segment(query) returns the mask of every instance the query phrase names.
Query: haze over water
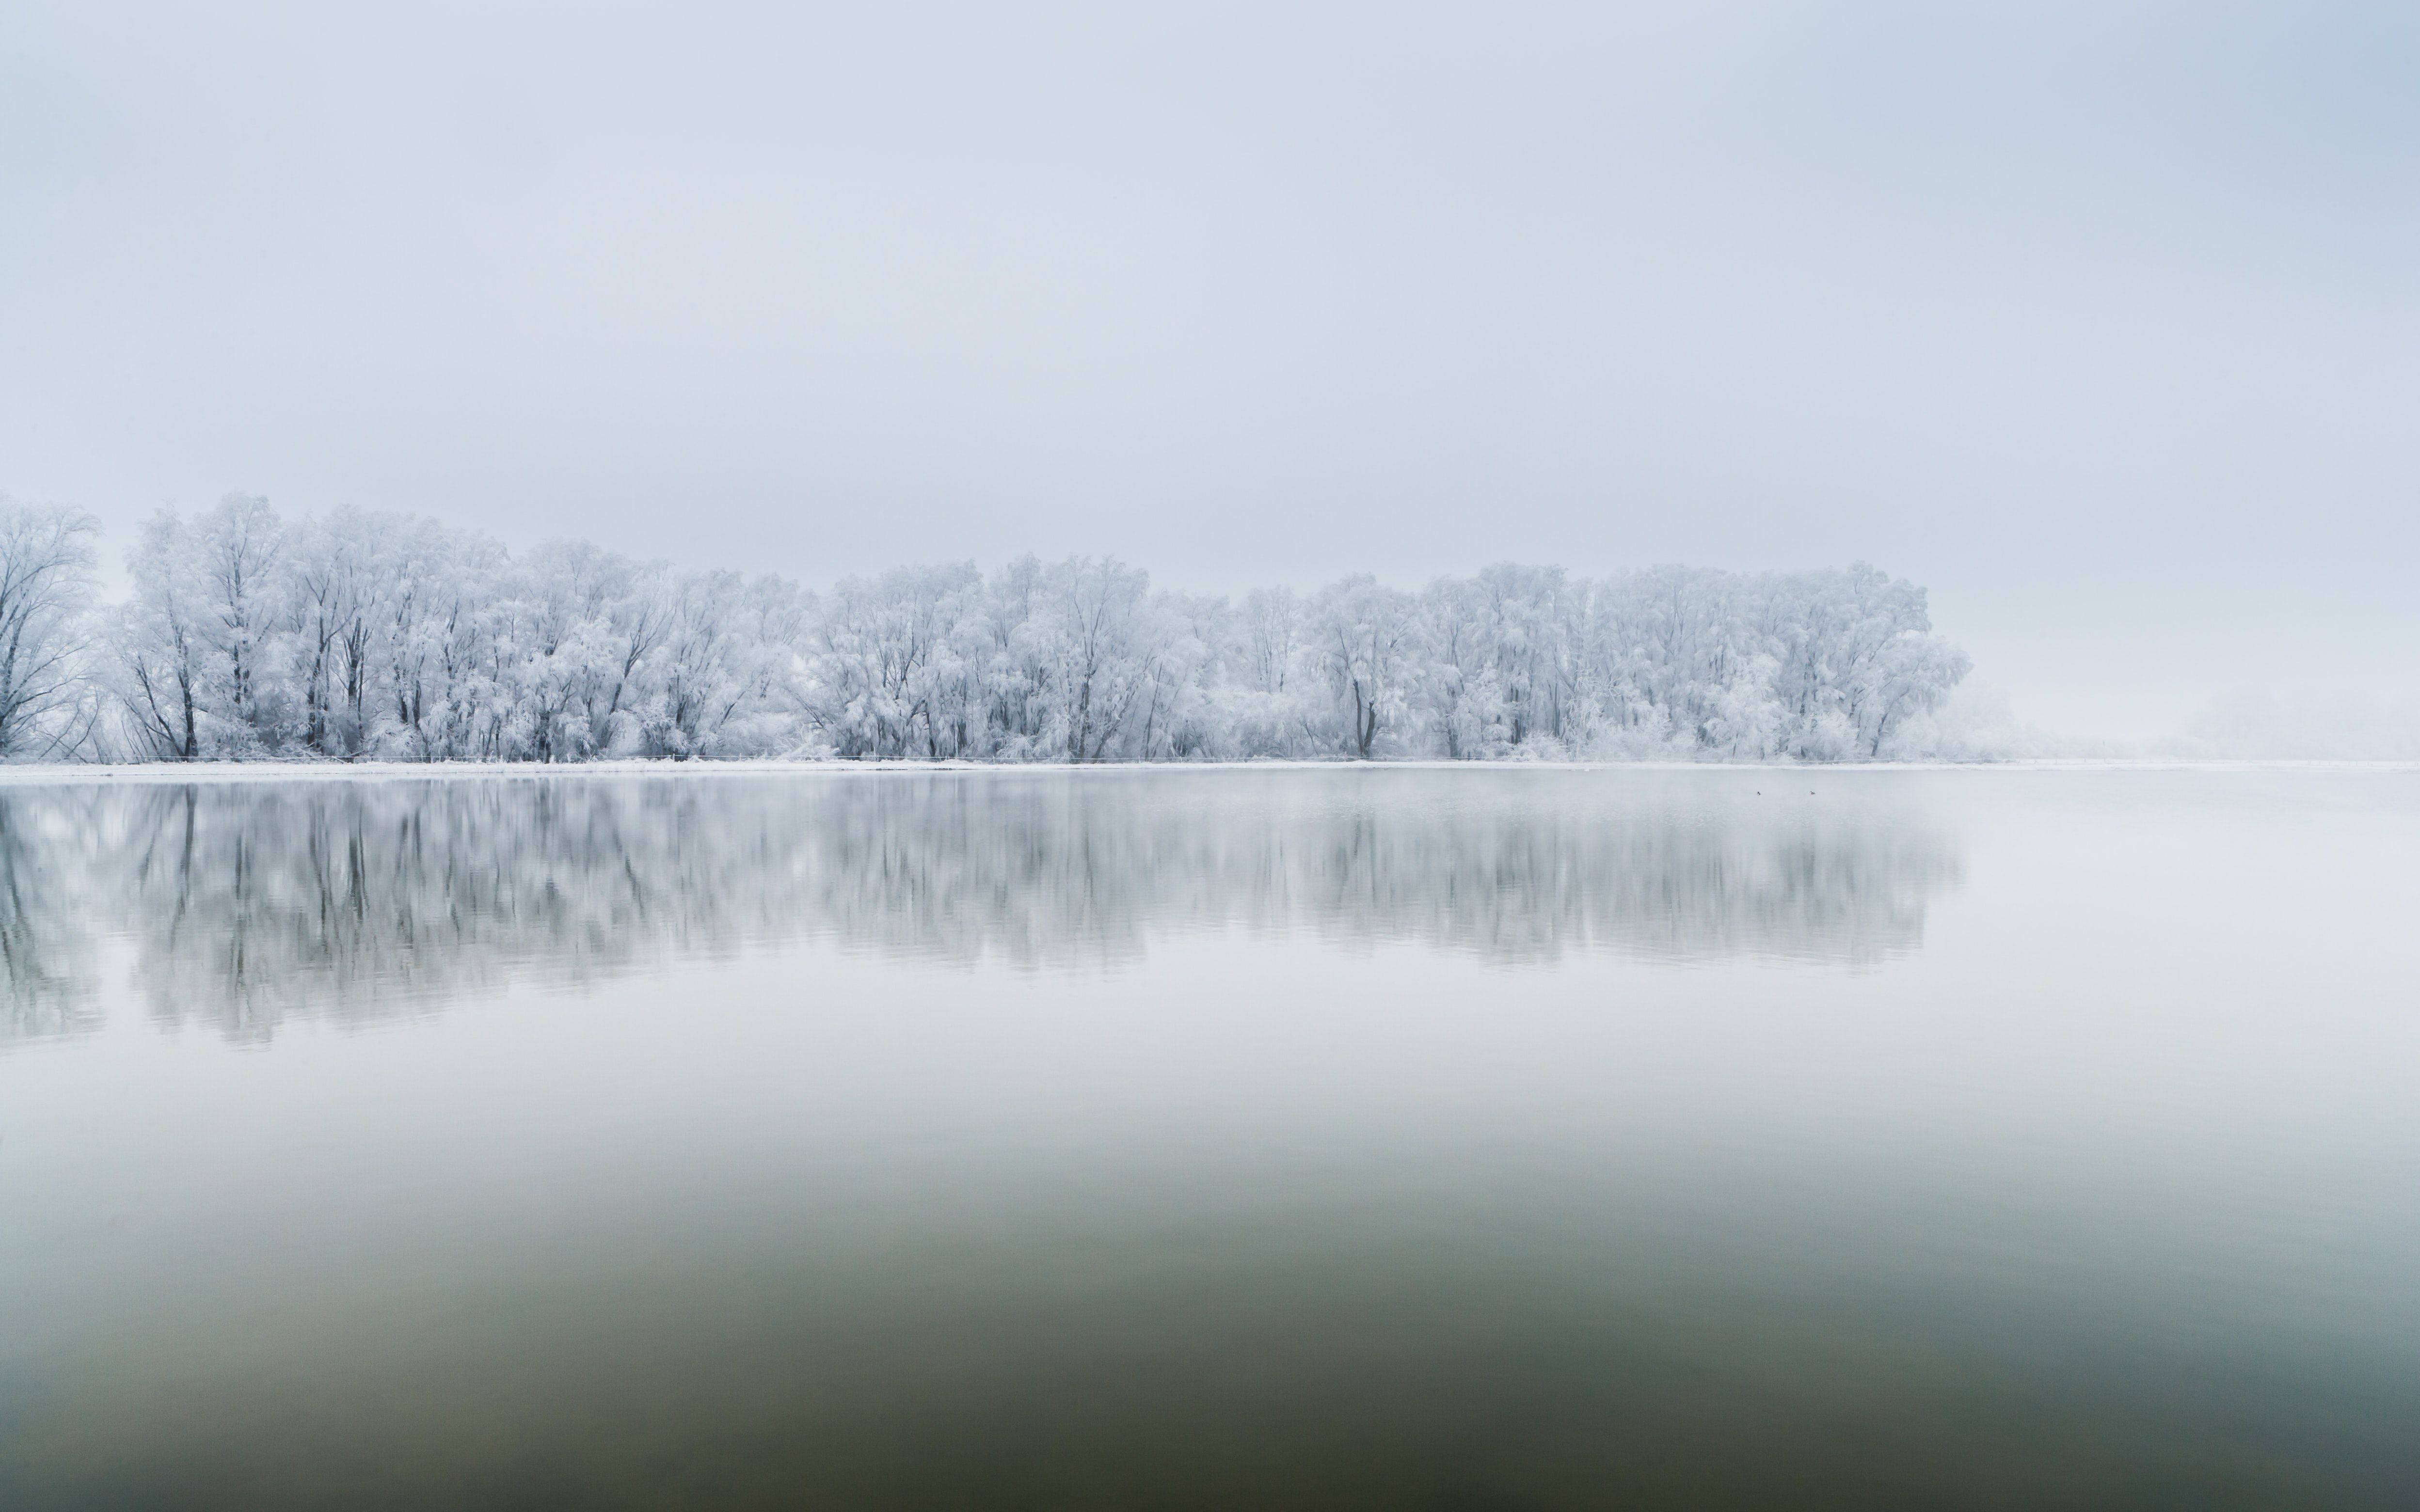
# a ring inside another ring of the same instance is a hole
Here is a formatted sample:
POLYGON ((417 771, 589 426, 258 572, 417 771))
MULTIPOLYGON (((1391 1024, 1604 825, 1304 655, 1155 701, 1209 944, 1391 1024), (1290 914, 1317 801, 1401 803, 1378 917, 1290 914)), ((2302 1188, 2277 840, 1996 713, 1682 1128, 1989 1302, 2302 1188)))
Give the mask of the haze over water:
POLYGON ((2420 1479, 2420 975, 2419 775, 2408 770, 1498 770, 1340 767, 125 782, 0 787, 0 1504, 48 1506, 643 1505, 1597 1507, 1608 1504, 2403 1506, 2420 1479))

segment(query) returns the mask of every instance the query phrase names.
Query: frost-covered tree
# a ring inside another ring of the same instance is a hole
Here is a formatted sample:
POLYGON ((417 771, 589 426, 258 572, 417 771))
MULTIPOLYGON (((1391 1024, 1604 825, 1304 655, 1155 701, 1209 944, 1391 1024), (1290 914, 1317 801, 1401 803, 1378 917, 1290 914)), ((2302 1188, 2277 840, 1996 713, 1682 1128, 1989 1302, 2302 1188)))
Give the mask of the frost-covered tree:
POLYGON ((349 508, 324 520, 309 520, 287 533, 286 603, 302 716, 301 743, 315 754, 350 759, 367 750, 378 711, 374 697, 381 592, 395 580, 389 522, 349 508))
POLYGON ((799 619, 796 589, 775 578, 750 582, 734 571, 685 576, 669 589, 669 620, 656 664, 645 671, 646 697, 641 707, 645 752, 676 758, 763 753, 784 745, 783 720, 799 619))
POLYGON ((349 512, 287 522, 260 499, 234 495, 191 522, 163 511, 127 558, 132 590, 81 653, 76 629, 89 521, 17 512, 8 562, 54 561, 35 595, 0 584, 0 622, 39 600, 19 646, 56 648, 65 681, 16 678, 10 741, 91 726, 87 672, 115 690, 118 748, 151 759, 287 758, 566 762, 622 756, 819 755, 851 759, 1094 762, 1296 757, 1874 759, 1921 753, 1939 733, 1932 713, 1967 670, 1964 656, 1931 634, 1924 590, 1871 568, 1745 575, 1668 566, 1590 580, 1550 567, 1498 564, 1409 594, 1358 575, 1305 596, 1276 587, 1231 598, 1155 589, 1146 573, 1109 558, 1019 559, 989 573, 963 561, 847 579, 821 596, 780 578, 676 570, 568 541, 516 555, 482 536, 419 519, 349 512))
POLYGON ((206 683, 213 689, 227 738, 240 750, 273 749, 289 732, 287 723, 291 712, 280 653, 279 575, 285 545, 284 526, 263 497, 230 494, 199 520, 190 538, 198 562, 199 623, 209 656, 206 683))
POLYGON ((1048 627, 1055 655, 1053 686, 1055 728, 1063 733, 1066 759, 1093 763, 1123 751, 1129 726, 1153 681, 1152 664, 1165 640, 1149 597, 1148 575, 1111 559, 1075 558, 1049 572, 1048 627))
POLYGON ((493 708, 499 687, 487 672, 494 584, 503 575, 502 554, 491 543, 417 520, 397 522, 388 534, 373 628, 374 690, 378 717, 371 723, 374 748, 394 758, 423 762, 469 756, 493 708))
POLYGON ((1419 618, 1416 600, 1404 593, 1378 584, 1373 577, 1362 575, 1342 580, 1322 593, 1311 609, 1317 653, 1330 690, 1333 715, 1341 726, 1342 749, 1360 760, 1369 760, 1379 747, 1381 735, 1400 735, 1418 675, 1419 618))
POLYGON ((198 552, 182 519, 164 509, 147 523, 139 545, 129 554, 127 565, 133 591, 115 614, 108 640, 116 654, 119 691, 138 753, 156 759, 194 762, 211 750, 208 739, 215 716, 209 706, 207 650, 201 627, 203 597, 198 552))
POLYGON ((96 520, 78 511, 25 505, 0 495, 0 760, 40 759, 78 748, 89 730, 93 704, 83 674, 85 641, 83 620, 91 596, 96 520))
POLYGON ((981 573, 970 563, 896 569, 877 579, 846 579, 833 590, 817 625, 812 714, 838 755, 887 758, 968 755, 952 734, 960 725, 942 706, 950 693, 969 694, 963 659, 970 595, 980 592, 981 573))

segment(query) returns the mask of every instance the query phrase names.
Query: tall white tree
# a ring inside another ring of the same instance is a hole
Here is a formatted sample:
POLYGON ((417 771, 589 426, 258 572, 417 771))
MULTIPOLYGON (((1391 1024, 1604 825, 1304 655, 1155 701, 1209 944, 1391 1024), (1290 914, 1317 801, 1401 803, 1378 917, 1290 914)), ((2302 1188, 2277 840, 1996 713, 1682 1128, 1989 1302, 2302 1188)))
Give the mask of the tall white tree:
POLYGON ((213 654, 209 678, 229 739, 249 749, 271 748, 279 743, 289 710, 288 690, 280 677, 279 572, 285 545, 284 525, 264 497, 230 494, 198 521, 191 538, 198 559, 204 639, 213 654))
POLYGON ((119 695, 127 714, 135 750, 155 759, 191 762, 213 751, 209 656, 202 625, 205 593, 199 571, 200 555, 182 518, 165 508, 150 518, 126 563, 133 591, 116 614, 110 637, 119 677, 119 695))
POLYGON ((46 757, 77 748, 89 727, 91 701, 83 672, 84 618, 92 594, 96 520, 79 511, 26 505, 0 495, 0 760, 46 757))
POLYGON ((1317 642, 1342 729, 1343 748, 1357 759, 1368 760, 1381 748, 1381 736, 1402 737, 1411 689, 1417 677, 1418 621, 1415 599, 1363 574, 1333 584, 1320 594, 1312 609, 1317 642))
POLYGON ((1049 573, 1051 628, 1054 633, 1056 723, 1064 735, 1066 760, 1096 763, 1120 749, 1129 720, 1149 687, 1156 627, 1150 609, 1148 575, 1112 559, 1073 558, 1049 573))

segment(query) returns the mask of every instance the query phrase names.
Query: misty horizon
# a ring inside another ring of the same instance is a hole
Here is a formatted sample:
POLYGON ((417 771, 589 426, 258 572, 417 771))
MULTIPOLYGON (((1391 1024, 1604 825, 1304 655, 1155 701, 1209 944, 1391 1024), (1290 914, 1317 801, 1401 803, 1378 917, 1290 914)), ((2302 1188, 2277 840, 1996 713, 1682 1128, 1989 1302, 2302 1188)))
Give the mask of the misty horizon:
MULTIPOLYGON (((29 657, 21 633, 0 681, 0 760, 246 759, 280 753, 427 761, 439 755, 425 740, 407 749, 360 734, 340 753, 322 735, 295 726, 228 743, 143 733, 142 675, 133 653, 147 591, 156 599, 174 570, 209 577, 204 539, 237 513, 251 512, 263 523, 258 560, 245 569, 240 546, 234 569, 258 575, 259 604, 218 604, 217 657, 239 668, 246 653, 237 642, 255 634, 276 676, 299 675, 287 642, 306 634, 305 617, 334 612, 331 573, 343 575, 347 609, 358 621, 349 640, 356 658, 397 655, 392 646, 373 652, 369 624, 387 611, 399 587, 428 566, 402 542, 444 540, 449 573, 521 575, 511 583, 500 577, 480 592, 509 601, 544 594, 525 575, 563 571, 565 563, 588 563, 629 586, 621 591, 660 595, 669 606, 702 586, 724 583, 752 598, 760 616, 778 599, 784 628, 763 630, 766 646, 779 645, 795 662, 776 698, 769 680, 755 697, 783 709, 789 733, 702 744, 694 733, 669 748, 625 733, 582 740, 575 753, 551 753, 546 742, 499 747, 491 740, 469 749, 448 745, 442 759, 585 760, 606 755, 825 756, 1048 760, 1051 748, 1028 748, 1038 729, 1005 745, 925 742, 846 735, 834 698, 846 702, 850 674, 835 671, 836 636, 860 633, 841 625, 856 601, 891 596, 960 593, 956 584, 997 583, 1020 572, 1040 584, 1047 565, 1029 550, 986 572, 971 561, 932 556, 871 575, 845 577, 820 589, 771 573, 743 574, 726 566, 695 567, 632 559, 577 537, 560 537, 514 551, 483 532, 451 528, 437 518, 341 510, 324 519, 307 515, 287 523, 263 498, 238 493, 188 524, 177 510, 163 507, 146 523, 141 540, 116 553, 101 549, 106 532, 91 515, 70 509, 46 509, 0 497, 0 621, 16 624, 43 620, 73 670, 46 703, 40 690, 29 691, 26 665, 44 665, 40 634, 29 657), (53 564, 68 574, 55 587, 29 594, 36 552, 28 551, 27 531, 44 521, 78 542, 53 564), (60 721, 42 713, 70 692, 83 699, 84 713, 67 717, 72 739, 53 739, 60 721), (56 621, 43 594, 56 591, 68 618, 56 621), (21 727, 43 718, 50 733, 29 737, 21 727), (171 564, 166 558, 181 553, 194 559, 171 564), (300 559, 316 552, 317 565, 300 559)), ((1471 675, 1454 632, 1436 622, 1444 603, 1473 589, 1501 594, 1509 584, 1548 584, 1553 594, 1652 591, 1618 587, 1663 582, 1735 583, 1742 592, 1773 592, 1755 585, 1809 582, 1844 572, 1838 567, 1786 572, 1744 573, 1666 563, 1590 579, 1551 563, 1491 563, 1467 575, 1442 574, 1409 591, 1355 572, 1298 594, 1283 577, 1243 593, 1192 593, 1162 587, 1148 566, 1081 554, 1047 566, 1052 573, 1097 569, 1132 579, 1135 601, 1175 622, 1187 622, 1198 640, 1186 677, 1208 686, 1231 678, 1258 679, 1269 693, 1282 689, 1286 676, 1264 666, 1258 674, 1241 670, 1255 655, 1266 664, 1267 647, 1252 652, 1243 642, 1265 632, 1243 627, 1282 603, 1288 614, 1311 614, 1316 605, 1362 581, 1401 602, 1419 621, 1414 640, 1404 645, 1408 682, 1433 685, 1413 694, 1445 702, 1410 716, 1411 725, 1435 729, 1393 729, 1373 750, 1364 743, 1311 733, 1320 719, 1297 717, 1295 735, 1196 737, 1163 750, 1149 738, 1115 759, 1220 759, 1348 755, 1464 759, 1481 754, 1521 754, 1529 759, 1899 759, 1996 761, 2029 758, 2406 759, 2420 754, 2420 709, 2386 703, 2322 703, 2300 689, 2261 688, 2207 704, 2177 731, 2161 739, 2130 742, 2072 731, 2054 731, 2024 718, 1986 668, 1978 678, 1964 652, 1944 637, 1929 636, 1946 660, 1918 692, 1892 696, 1910 700, 1863 737, 1759 736, 1744 748, 1732 748, 1735 736, 1706 733, 1706 697, 1693 698, 1684 723, 1699 722, 1698 738, 1574 735, 1556 721, 1549 740, 1522 748, 1522 716, 1499 710, 1493 717, 1494 737, 1478 736, 1492 717, 1480 716, 1471 738, 1455 737, 1451 693, 1471 675), (1885 744, 1903 717, 1917 723, 1885 744), (1446 661, 1421 660, 1441 652, 1446 661)), ((1573 679, 1587 679, 1570 661, 1592 632, 1583 624, 1559 624, 1517 672, 1509 662, 1492 674, 1556 688, 1548 697, 1562 698, 1573 679)), ((628 685, 644 658, 653 670, 665 654, 648 629, 615 680, 628 685)), ((1929 635, 1932 628, 1928 594, 1909 583, 1913 618, 1893 634, 1929 635)), ((356 728, 367 732, 359 707, 380 672, 353 669, 356 728)), ((279 692, 282 708, 318 707, 326 695, 304 692, 298 685, 279 692)), ((1753 645, 1742 642, 1743 655, 1790 660, 1795 655, 1769 638, 1753 645)), ((199 607, 212 595, 198 579, 182 592, 199 607)), ((1057 757, 1078 762, 1104 758, 1067 748, 1057 757)), ((1007 630, 994 626, 995 655, 1006 645, 1007 630)), ((326 664, 329 630, 321 625, 319 663, 326 664)), ((1850 576, 1872 570, 1857 562, 1844 569, 1850 576)), ((960 651, 979 661, 987 654, 978 647, 960 651)), ((238 724, 259 725, 258 714, 237 719, 238 724)), ((223 688, 214 696, 225 704, 236 696, 223 688)), ((599 628, 594 637, 611 640, 617 632, 599 628)), ((1547 607, 1549 618, 1575 611, 1547 607)), ((148 718, 155 727, 164 717, 156 708, 148 718)), ((231 717, 231 705, 216 710, 222 720, 231 717)), ((1293 634, 1311 634, 1307 618, 1293 634)), ((628 610, 602 609, 607 620, 628 610)), ((1636 642, 1644 626, 1624 633, 1636 642)), ((323 664, 314 676, 336 674, 323 664)), ((1663 695, 1644 695, 1660 707, 1663 695)))
POLYGON ((2392 731, 2420 722, 2406 647, 2420 640, 2420 470, 2408 439, 2416 378, 2420 23, 2391 5, 2047 7, 1976 15, 1888 5, 1414 11, 1356 4, 1148 13, 1081 5, 880 11, 715 6, 665 16, 484 7, 382 14, 245 3, 116 23, 83 7, 15 6, 0 23, 0 193, 18 211, 0 256, 0 489, 98 515, 122 546, 163 502, 202 509, 233 486, 290 511, 420 513, 524 547, 566 534, 701 568, 736 562, 819 583, 921 560, 1114 555, 1188 593, 1268 581, 1308 591, 1354 571, 1409 585, 1494 561, 1555 562, 1586 578, 1668 563, 1754 573, 1875 561, 1931 589, 1939 622, 2025 725, 2138 748, 2230 723, 2274 741, 2322 721, 2392 731))

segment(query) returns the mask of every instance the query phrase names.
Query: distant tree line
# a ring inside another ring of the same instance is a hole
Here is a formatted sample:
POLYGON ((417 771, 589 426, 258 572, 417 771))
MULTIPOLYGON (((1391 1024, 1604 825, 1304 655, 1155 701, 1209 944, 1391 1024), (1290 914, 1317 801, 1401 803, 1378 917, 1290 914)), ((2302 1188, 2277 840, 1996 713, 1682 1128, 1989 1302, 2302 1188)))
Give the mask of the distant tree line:
POLYGON ((1553 567, 1497 565, 1411 593, 1357 575, 1308 594, 1273 587, 1234 598, 1152 589, 1147 573, 1106 558, 906 567, 814 593, 779 576, 681 571, 568 542, 514 555, 485 536, 422 518, 349 511, 288 522, 258 497, 232 495, 193 519, 163 510, 130 552, 125 602, 95 602, 96 521, 77 512, 0 501, 0 758, 22 760, 337 760, 572 762, 606 757, 816 757, 1077 763, 1264 758, 1851 760, 1929 754, 1933 711, 1969 662, 1931 632, 1924 590, 1869 566, 1759 575, 1665 566, 1588 580, 1553 567))

